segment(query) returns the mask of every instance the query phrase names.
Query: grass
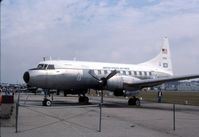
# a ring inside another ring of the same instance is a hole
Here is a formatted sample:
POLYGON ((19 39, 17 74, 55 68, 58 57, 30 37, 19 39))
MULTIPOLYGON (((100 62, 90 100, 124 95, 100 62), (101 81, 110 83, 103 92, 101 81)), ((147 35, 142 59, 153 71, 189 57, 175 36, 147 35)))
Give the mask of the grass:
MULTIPOLYGON (((197 92, 193 92, 187 91, 189 92, 181 91, 165 91, 163 92, 162 101, 163 103, 178 104, 183 104, 199 106, 199 91, 197 92)), ((139 95, 138 96, 138 97, 142 97, 143 100, 151 102, 157 102, 157 92, 153 91, 140 91, 139 95)), ((96 94, 94 90, 91 90, 91 94, 94 96, 96 96, 96 94)), ((104 91, 104 95, 108 95, 109 91, 104 91)), ((119 98, 123 98, 125 97, 107 96, 110 97, 119 98)))
MULTIPOLYGON (((163 91, 162 101, 163 103, 167 103, 184 104, 195 105, 199 106, 199 92, 184 92, 180 91, 182 92, 176 91, 165 91, 164 93, 163 91)), ((154 102, 157 102, 157 92, 147 91, 149 92, 142 91, 141 93, 140 91, 139 97, 142 97, 143 100, 154 102)))

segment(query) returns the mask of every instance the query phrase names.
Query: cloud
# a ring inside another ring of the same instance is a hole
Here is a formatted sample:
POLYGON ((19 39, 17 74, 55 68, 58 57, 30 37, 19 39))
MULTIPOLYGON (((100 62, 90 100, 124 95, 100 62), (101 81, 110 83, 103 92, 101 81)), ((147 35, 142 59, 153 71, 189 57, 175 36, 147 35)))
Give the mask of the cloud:
POLYGON ((123 63, 139 63, 147 60, 158 54, 160 47, 160 41, 162 36, 167 35, 170 39, 175 72, 178 74, 193 73, 198 73, 199 66, 196 59, 199 57, 198 51, 199 19, 199 2, 195 0, 186 1, 176 0, 143 0, 145 1, 111 0, 60 0, 55 2, 54 0, 20 0, 16 1, 12 0, 7 0, 2 2, 2 15, 1 19, 2 37, 2 81, 13 82, 22 81, 23 72, 27 69, 35 66, 41 60, 43 56, 52 56, 53 58, 68 59, 72 59, 75 57, 79 60, 99 61, 123 63))

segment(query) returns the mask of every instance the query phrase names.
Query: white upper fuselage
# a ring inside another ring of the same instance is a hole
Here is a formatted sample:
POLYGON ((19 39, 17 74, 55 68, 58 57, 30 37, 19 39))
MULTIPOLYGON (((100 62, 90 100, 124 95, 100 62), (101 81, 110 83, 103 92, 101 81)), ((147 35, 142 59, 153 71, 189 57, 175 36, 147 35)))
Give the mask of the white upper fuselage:
POLYGON ((91 70, 89 69, 95 70, 97 75, 106 75, 112 71, 110 70, 117 70, 119 75, 123 75, 139 77, 153 76, 162 77, 169 76, 173 75, 168 72, 161 69, 162 68, 157 68, 153 66, 148 66, 127 64, 110 63, 96 62, 77 61, 58 60, 47 60, 49 61, 45 61, 38 63, 41 64, 50 64, 54 65, 56 71, 57 70, 62 69, 87 70, 91 70), (98 72, 101 71, 101 73, 98 72))

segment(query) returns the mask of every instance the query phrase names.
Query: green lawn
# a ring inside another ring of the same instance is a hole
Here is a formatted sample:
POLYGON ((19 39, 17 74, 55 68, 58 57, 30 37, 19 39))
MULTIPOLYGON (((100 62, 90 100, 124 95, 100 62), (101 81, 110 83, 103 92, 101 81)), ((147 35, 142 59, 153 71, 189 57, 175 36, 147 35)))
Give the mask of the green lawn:
MULTIPOLYGON (((198 105, 199 107, 199 92, 181 92, 173 91, 175 92, 169 91, 165 91, 164 93, 163 91, 162 102, 167 103, 186 104, 184 103, 186 102, 190 105, 198 105)), ((152 91, 148 92, 142 91, 141 93, 140 91, 139 97, 142 97, 142 99, 148 101, 157 102, 157 92, 152 91)))

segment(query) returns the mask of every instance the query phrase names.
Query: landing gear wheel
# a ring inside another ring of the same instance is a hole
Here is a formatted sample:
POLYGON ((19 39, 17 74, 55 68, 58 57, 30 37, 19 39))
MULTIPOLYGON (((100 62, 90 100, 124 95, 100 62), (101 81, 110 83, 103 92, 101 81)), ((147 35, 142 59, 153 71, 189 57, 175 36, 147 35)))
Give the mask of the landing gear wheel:
POLYGON ((89 98, 85 96, 86 97, 82 96, 84 97, 80 96, 79 99, 79 103, 84 104, 88 104, 89 102, 89 98))
POLYGON ((86 105, 87 104, 89 103, 89 98, 88 97, 84 97, 84 101, 86 105))
POLYGON ((53 103, 49 100, 46 101, 46 106, 51 106, 52 104, 53 103))
POLYGON ((140 99, 135 97, 131 98, 128 100, 128 105, 133 106, 133 105, 136 106, 140 106, 140 99))
POLYGON ((64 97, 68 96, 67 95, 67 91, 64 91, 64 97))
POLYGON ((52 104, 52 103, 49 99, 45 99, 42 101, 42 105, 45 106, 51 106, 52 104))
POLYGON ((128 101, 128 105, 131 106, 136 104, 133 102, 135 102, 133 98, 130 98, 128 101))
POLYGON ((79 100, 78 98, 79 103, 83 102, 83 97, 79 96, 79 100))
POLYGON ((140 99, 138 98, 136 98, 136 103, 135 101, 136 106, 140 106, 141 102, 140 104, 140 99))
POLYGON ((57 90, 56 95, 60 95, 60 90, 57 90))

